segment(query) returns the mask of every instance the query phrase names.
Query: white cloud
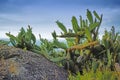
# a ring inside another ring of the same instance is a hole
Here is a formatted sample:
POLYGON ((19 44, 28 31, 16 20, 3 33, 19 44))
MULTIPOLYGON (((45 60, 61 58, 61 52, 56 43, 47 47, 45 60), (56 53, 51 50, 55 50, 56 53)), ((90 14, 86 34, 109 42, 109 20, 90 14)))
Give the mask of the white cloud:
MULTIPOLYGON (((95 10, 100 14, 104 13, 103 14, 103 21, 100 30, 100 34, 104 34, 103 33, 105 29, 109 30, 110 29, 112 25, 119 26, 120 24, 120 23, 116 21, 120 21, 119 17, 120 15, 120 9, 119 7, 117 8, 108 7, 108 5, 99 4, 99 6, 96 5, 98 4, 93 3, 94 5, 89 4, 84 1, 83 0, 84 5, 78 5, 80 3, 81 4, 82 4, 82 1, 76 1, 72 6, 72 0, 71 0, 68 5, 66 0, 64 4, 62 1, 60 1, 61 3, 57 5, 58 4, 52 5, 51 4, 53 4, 52 1, 49 5, 48 1, 47 3, 43 1, 44 5, 42 4, 38 5, 35 1, 33 5, 30 5, 32 1, 32 0, 30 0, 31 2, 30 1, 28 5, 27 2, 28 0, 23 4, 23 1, 25 0, 19 0, 19 2, 18 2, 14 0, 9 0, 11 5, 5 5, 5 10, 3 10, 3 12, 1 12, 0 13, 0 33, 4 35, 1 35, 1 37, 6 37, 3 33, 9 32, 9 31, 16 35, 21 27, 27 28, 28 23, 32 28, 33 26, 33 33, 35 33, 36 37, 39 38, 38 36, 39 32, 44 38, 52 38, 51 33, 52 32, 55 30, 58 33, 62 32, 61 31, 57 26, 55 23, 55 21, 60 20, 68 28, 72 28, 71 25, 71 18, 72 16, 76 16, 79 20, 79 17, 80 15, 84 17, 85 19, 86 15, 86 9, 95 10), (4 12, 4 11, 8 11, 6 12, 4 12), (74 4, 78 4, 76 5, 74 4), (12 5, 13 4, 15 5, 12 5), (10 9, 9 7, 10 6, 10 9)), ((100 3, 104 3, 103 2, 99 0, 100 3)), ((109 4, 112 6, 113 6, 111 3, 109 4)), ((4 7, 3 5, 0 9, 4 7)), ((37 0, 38 2, 39 4, 39 0, 37 0)), ((57 0, 56 3, 58 3, 57 0)), ((116 28, 118 28, 117 26, 116 28)))

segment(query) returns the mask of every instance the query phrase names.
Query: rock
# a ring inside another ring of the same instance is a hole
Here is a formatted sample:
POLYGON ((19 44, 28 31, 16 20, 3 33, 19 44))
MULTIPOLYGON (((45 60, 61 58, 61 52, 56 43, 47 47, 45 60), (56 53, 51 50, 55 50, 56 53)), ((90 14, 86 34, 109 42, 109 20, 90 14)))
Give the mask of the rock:
POLYGON ((63 68, 56 65, 55 63, 51 62, 45 58, 41 55, 28 51, 27 51, 20 49, 12 47, 4 46, 0 46, 0 80, 67 80, 68 75, 67 71, 63 69, 63 68))

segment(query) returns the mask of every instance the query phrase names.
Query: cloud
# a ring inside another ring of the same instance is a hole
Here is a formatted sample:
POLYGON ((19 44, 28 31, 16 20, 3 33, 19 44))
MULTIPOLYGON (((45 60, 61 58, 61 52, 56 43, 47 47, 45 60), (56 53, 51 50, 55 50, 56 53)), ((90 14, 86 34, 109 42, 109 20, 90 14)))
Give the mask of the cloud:
MULTIPOLYGON (((72 16, 76 16, 78 19, 81 14, 84 17, 86 17, 86 9, 90 9, 91 11, 95 10, 99 13, 104 15, 103 17, 103 21, 101 31, 104 31, 105 28, 109 29, 112 25, 119 26, 120 26, 120 22, 119 24, 120 19, 118 18, 120 15, 120 0, 83 0, 0 0, 0 30, 12 31, 14 30, 15 32, 19 31, 20 27, 26 27, 29 23, 33 28, 34 32, 38 35, 39 33, 44 35, 43 36, 43 37, 48 34, 48 35, 52 35, 50 34, 54 29, 58 32, 60 32, 54 21, 59 20, 64 23, 67 27, 71 27, 71 18, 72 16)), ((50 38, 50 36, 46 36, 49 38, 50 38)))

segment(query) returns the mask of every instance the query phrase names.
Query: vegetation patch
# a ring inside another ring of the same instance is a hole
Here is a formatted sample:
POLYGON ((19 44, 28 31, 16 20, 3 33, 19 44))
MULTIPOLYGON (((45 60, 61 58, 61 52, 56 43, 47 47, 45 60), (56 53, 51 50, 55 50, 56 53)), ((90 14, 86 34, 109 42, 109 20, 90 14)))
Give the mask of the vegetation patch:
POLYGON ((57 32, 56 31, 52 32, 53 40, 51 41, 41 38, 41 36, 39 34, 40 40, 39 38, 40 44, 36 44, 36 38, 32 32, 32 29, 29 25, 26 31, 24 28, 21 28, 21 29, 17 36, 15 36, 10 33, 6 33, 6 34, 9 38, 10 41, 8 42, 4 41, 0 41, 1 46, 2 45, 6 45, 10 42, 14 47, 21 48, 25 50, 29 50, 34 52, 38 54, 41 54, 49 60, 57 64, 58 65, 63 67, 69 71, 67 72, 70 72, 69 78, 67 79, 74 80, 80 80, 78 79, 85 80, 119 80, 120 78, 119 69, 120 71, 120 36, 118 32, 115 32, 115 30, 114 26, 112 26, 110 31, 105 30, 104 35, 103 33, 102 39, 99 39, 99 31, 102 21, 103 16, 102 14, 100 15, 95 11, 92 12, 87 9, 86 15, 86 19, 83 19, 82 16, 80 16, 78 21, 74 15, 71 20, 72 28, 68 29, 67 28, 62 22, 58 21, 56 21, 56 23, 61 30, 61 34, 57 34, 57 32), (64 38, 65 40, 65 42, 63 42, 59 41, 58 37, 60 38, 64 38))

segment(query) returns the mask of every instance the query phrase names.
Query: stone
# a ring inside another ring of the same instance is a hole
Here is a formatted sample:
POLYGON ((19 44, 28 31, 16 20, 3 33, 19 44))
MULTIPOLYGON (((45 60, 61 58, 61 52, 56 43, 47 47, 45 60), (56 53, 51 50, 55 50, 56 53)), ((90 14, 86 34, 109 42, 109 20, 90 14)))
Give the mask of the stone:
POLYGON ((68 74, 66 70, 61 67, 58 66, 54 63, 50 61, 44 57, 42 55, 38 54, 28 51, 17 48, 6 46, 0 46, 0 80, 67 80, 68 76, 68 74))

